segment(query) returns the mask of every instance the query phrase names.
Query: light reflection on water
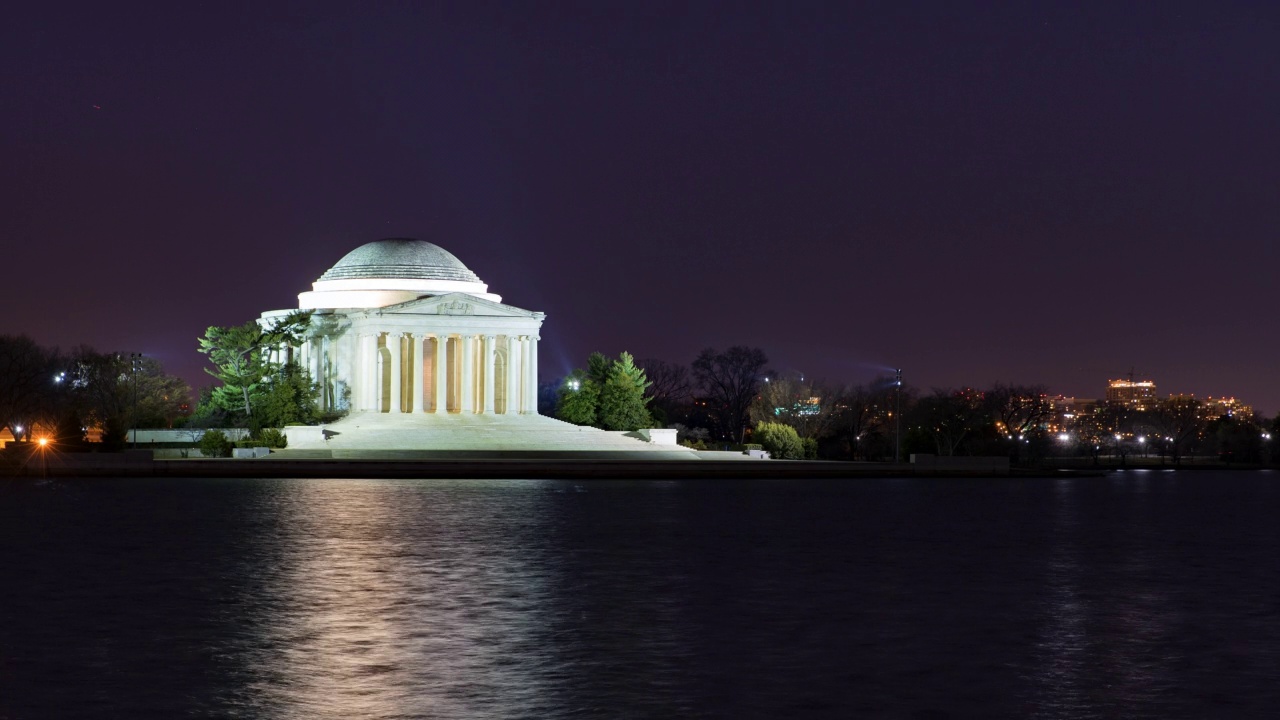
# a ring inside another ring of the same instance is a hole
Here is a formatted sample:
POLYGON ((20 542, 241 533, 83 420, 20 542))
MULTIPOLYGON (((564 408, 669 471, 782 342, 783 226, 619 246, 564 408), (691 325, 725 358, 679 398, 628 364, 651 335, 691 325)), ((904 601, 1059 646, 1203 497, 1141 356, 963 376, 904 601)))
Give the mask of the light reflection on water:
POLYGON ((1280 498, 1270 474, 1121 474, 1106 478, 1029 481, 659 482, 244 480, 102 480, 0 483, 0 579, 0 717, 214 717, 313 718, 416 717, 1268 717, 1280 696, 1272 680, 1280 675, 1280 531, 1275 520, 1280 498))

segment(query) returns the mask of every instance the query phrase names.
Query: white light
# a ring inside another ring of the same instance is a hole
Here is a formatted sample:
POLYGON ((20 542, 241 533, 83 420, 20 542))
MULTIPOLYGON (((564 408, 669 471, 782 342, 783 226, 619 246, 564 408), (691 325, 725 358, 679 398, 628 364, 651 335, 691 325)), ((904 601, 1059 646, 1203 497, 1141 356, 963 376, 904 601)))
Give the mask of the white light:
POLYGON ((1140 436, 1137 441, 1141 444, 1145 444, 1145 437, 1140 436))
POLYGON ((14 432, 20 434, 24 428, 20 425, 14 427, 14 432))
POLYGON ((1065 433, 1063 433, 1059 435, 1059 440, 1062 442, 1067 442, 1070 440, 1070 436, 1065 433))
POLYGON ((1117 434, 1114 436, 1116 441, 1120 441, 1122 440, 1122 436, 1119 434, 1117 434))

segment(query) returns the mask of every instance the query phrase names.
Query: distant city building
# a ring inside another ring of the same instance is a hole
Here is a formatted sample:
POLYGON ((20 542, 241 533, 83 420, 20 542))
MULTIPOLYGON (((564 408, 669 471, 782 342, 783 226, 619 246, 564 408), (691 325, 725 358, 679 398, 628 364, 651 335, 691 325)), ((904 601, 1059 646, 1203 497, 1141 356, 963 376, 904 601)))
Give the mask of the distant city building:
POLYGON ((1156 396, 1156 384, 1152 380, 1114 379, 1109 380, 1105 398, 1107 404, 1121 406, 1133 410, 1142 411, 1154 409, 1157 401, 1156 396))
POLYGON ((1057 396, 1051 400, 1053 407, 1051 418, 1046 428, 1050 433, 1059 433, 1071 431, 1081 424, 1081 419, 1093 415, 1100 403, 1098 399, 1057 396))
POLYGON ((1169 400, 1182 402, 1191 401, 1197 401, 1200 405, 1199 416, 1207 420, 1212 420, 1224 417, 1230 417, 1246 419, 1252 417, 1254 413, 1252 407, 1233 397, 1223 397, 1217 398, 1210 396, 1200 399, 1196 398, 1194 394, 1178 394, 1169 396, 1169 400))

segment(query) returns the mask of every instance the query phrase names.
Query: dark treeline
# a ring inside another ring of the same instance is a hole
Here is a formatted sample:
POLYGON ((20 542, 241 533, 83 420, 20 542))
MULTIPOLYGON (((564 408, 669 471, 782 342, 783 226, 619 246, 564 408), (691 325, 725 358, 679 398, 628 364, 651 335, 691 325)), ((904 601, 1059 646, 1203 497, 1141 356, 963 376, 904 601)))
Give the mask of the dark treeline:
MULTIPOLYGON (((1154 402, 1144 410, 1105 402, 1076 409, 1058 407, 1045 386, 998 384, 985 388, 923 389, 899 383, 890 375, 859 384, 832 383, 773 371, 763 349, 739 346, 723 350, 705 349, 688 365, 652 358, 637 360, 650 426, 677 428, 681 443, 696 448, 734 447, 771 440, 780 425, 799 440, 794 456, 841 460, 892 461, 900 450, 903 461, 911 454, 1008 456, 1016 464, 1033 464, 1052 457, 1121 463, 1140 456, 1179 464, 1190 456, 1250 464, 1276 462, 1280 454, 1271 452, 1271 438, 1278 428, 1274 419, 1219 413, 1206 404, 1180 396, 1154 402)), ((586 369, 543 387, 541 412, 574 422, 613 429, 586 416, 564 416, 563 403, 583 400, 574 394, 593 373, 586 369)))
POLYGON ((130 427, 169 427, 189 412, 190 388, 183 379, 165 373, 157 360, 136 353, 100 352, 84 345, 68 351, 42 347, 25 335, 0 335, 0 428, 7 429, 19 443, 40 439, 56 443, 64 451, 84 446, 91 428, 106 450, 123 447, 130 427))

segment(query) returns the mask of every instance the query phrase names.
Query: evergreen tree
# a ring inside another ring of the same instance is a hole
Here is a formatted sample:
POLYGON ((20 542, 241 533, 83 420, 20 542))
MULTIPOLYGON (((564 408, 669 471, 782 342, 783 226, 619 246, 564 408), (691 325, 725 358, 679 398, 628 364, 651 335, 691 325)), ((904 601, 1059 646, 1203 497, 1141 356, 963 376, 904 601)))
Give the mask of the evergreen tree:
POLYGON ((263 428, 280 428, 286 425, 313 424, 319 422, 319 410, 317 406, 319 387, 312 380, 308 371, 302 368, 296 363, 287 363, 275 374, 265 379, 262 385, 263 390, 254 403, 257 407, 256 426, 263 428))
MULTIPOLYGON (((310 324, 311 315, 310 311, 295 311, 264 328, 254 321, 235 327, 208 327, 204 337, 199 339, 199 351, 207 355, 215 369, 205 371, 223 383, 214 390, 209 400, 214 409, 228 411, 246 421, 254 417, 256 400, 270 399, 275 381, 263 383, 272 377, 283 381, 287 373, 283 364, 270 362, 270 351, 280 346, 297 344, 310 324)), ((306 413, 301 404, 314 403, 314 393, 293 393, 292 399, 299 403, 297 413, 306 413)), ((252 420, 253 424, 263 426, 263 420, 252 420)), ((311 385, 308 377, 305 385, 311 385)))
POLYGON ((586 377, 592 381, 598 388, 603 388, 607 382, 613 363, 607 356, 599 352, 593 352, 589 357, 586 372, 586 377))
POLYGON ((582 370, 575 370, 565 378, 558 392, 555 414, 558 419, 578 425, 595 425, 597 421, 598 404, 600 389, 582 370))
POLYGON ((598 413, 598 425, 607 430, 631 431, 651 426, 652 421, 646 406, 650 399, 644 396, 650 384, 645 377, 644 370, 635 365, 633 357, 628 352, 622 352, 617 360, 610 365, 600 395, 598 413))
POLYGON ((242 413, 246 417, 252 416, 251 396, 258 391, 260 382, 268 371, 261 349, 263 334, 262 328, 253 321, 234 327, 210 326, 199 340, 199 352, 206 354, 215 368, 205 370, 223 384, 214 389, 210 398, 213 407, 221 410, 242 413))

